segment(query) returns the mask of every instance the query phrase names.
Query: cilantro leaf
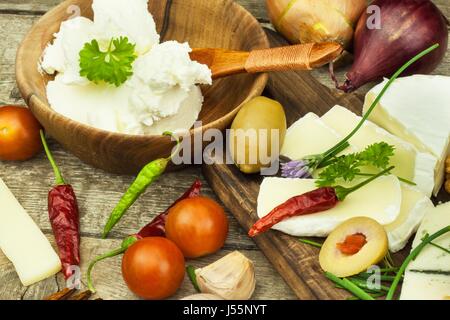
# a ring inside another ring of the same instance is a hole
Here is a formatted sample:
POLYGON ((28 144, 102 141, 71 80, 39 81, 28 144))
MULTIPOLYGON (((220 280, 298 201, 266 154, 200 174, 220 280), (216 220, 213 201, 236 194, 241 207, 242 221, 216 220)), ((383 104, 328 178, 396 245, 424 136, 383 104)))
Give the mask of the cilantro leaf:
POLYGON ((117 87, 126 82, 129 77, 133 74, 133 63, 137 57, 135 53, 135 44, 131 44, 126 36, 115 39, 111 39, 109 46, 106 52, 101 49, 97 40, 93 39, 90 43, 86 43, 80 53, 80 75, 97 84, 97 83, 104 82, 115 85, 117 87))

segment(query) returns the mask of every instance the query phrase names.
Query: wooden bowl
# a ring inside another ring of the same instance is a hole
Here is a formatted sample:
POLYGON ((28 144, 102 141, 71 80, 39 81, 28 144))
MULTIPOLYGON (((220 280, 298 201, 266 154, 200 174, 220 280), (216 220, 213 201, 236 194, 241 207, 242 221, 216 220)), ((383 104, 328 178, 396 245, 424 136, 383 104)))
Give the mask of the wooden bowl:
MULTIPOLYGON (((173 143, 169 137, 119 134, 101 130, 76 122, 57 113, 50 108, 46 95, 46 83, 53 78, 41 75, 38 71, 38 64, 45 48, 53 38, 53 34, 59 31, 61 22, 70 18, 79 7, 81 15, 92 19, 93 14, 91 8, 92 0, 69 0, 62 3, 43 16, 30 31, 22 43, 17 53, 16 76, 19 89, 30 109, 48 133, 67 149, 86 163, 113 173, 135 174, 146 164, 155 159, 169 156, 173 143)), ((164 41, 169 40, 188 41, 192 47, 213 47, 247 51, 269 47, 269 41, 257 20, 243 8, 231 0, 149 0, 149 10, 154 16, 155 21, 164 41)), ((191 130, 191 134, 213 128, 223 131, 231 124, 242 103, 262 93, 268 79, 267 74, 235 76, 215 81, 212 86, 203 88, 205 99, 200 118, 204 127, 191 130)))

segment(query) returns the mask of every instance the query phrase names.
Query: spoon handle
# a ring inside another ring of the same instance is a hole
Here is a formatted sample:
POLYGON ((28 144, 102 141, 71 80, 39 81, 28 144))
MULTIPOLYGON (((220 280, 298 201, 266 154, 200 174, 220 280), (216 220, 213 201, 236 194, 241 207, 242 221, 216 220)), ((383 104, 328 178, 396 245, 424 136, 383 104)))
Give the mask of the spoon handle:
POLYGON ((249 56, 245 63, 245 70, 249 73, 254 73, 276 71, 305 70, 311 70, 315 68, 320 67, 335 60, 343 51, 342 46, 337 43, 310 43, 308 44, 303 44, 269 49, 257 50, 250 52, 249 56))

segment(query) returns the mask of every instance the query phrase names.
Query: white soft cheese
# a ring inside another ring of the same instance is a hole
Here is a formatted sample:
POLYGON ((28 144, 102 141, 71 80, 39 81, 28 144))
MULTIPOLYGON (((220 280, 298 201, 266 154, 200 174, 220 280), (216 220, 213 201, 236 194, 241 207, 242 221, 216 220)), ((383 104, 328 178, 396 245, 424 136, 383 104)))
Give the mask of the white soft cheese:
POLYGON ((160 135, 165 131, 175 132, 188 130, 198 118, 203 102, 203 96, 197 84, 212 84, 211 73, 208 67, 191 60, 189 56, 191 49, 188 44, 171 41, 160 44, 153 19, 147 8, 147 0, 139 0, 127 2, 120 0, 93 0, 94 22, 84 18, 78 18, 62 23, 60 32, 56 34, 56 39, 45 51, 42 63, 43 70, 51 74, 57 73, 54 81, 50 81, 47 86, 47 98, 53 109, 64 116, 85 124, 108 131, 130 134, 160 135), (101 46, 106 46, 111 37, 127 36, 131 42, 136 43, 138 57, 134 63, 132 77, 118 88, 107 84, 94 84, 79 75, 79 52, 85 43, 93 39, 99 40, 101 46))
MULTIPOLYGON (((436 180, 434 194, 438 193, 444 180, 444 171, 445 159, 450 151, 450 77, 442 76, 415 75, 408 77, 400 78, 395 81, 376 107, 369 118, 373 121, 393 134, 413 144, 422 152, 429 152, 438 158, 438 165, 435 172, 436 180)), ((388 80, 384 82, 376 86, 367 94, 364 109, 365 113, 388 80)))
MULTIPOLYGON (((430 197, 432 194, 435 183, 434 171, 437 165, 437 158, 429 153, 419 151, 411 144, 393 135, 368 120, 359 131, 349 141, 351 145, 360 151, 372 144, 381 142, 385 142, 395 147, 394 155, 391 160, 391 164, 396 166, 392 173, 402 178, 407 179, 416 183, 418 188, 425 194, 430 197)), ((356 126, 361 120, 361 118, 346 108, 339 106, 335 106, 326 114, 322 118, 323 122, 328 126, 336 131, 343 137, 347 136, 356 126)))
MULTIPOLYGON (((435 246, 427 245, 422 251, 416 259, 409 264, 405 276, 402 287, 401 300, 441 300, 450 297, 450 255, 435 246)), ((450 226, 450 202, 434 208, 431 208, 426 215, 418 231, 415 239, 413 243, 413 248, 417 247, 422 241, 425 235, 430 235, 447 226, 450 226)), ((450 234, 448 233, 433 241, 434 243, 446 249, 450 249, 450 234)))
POLYGON ((6 256, 13 264, 21 281, 24 286, 28 286, 43 280, 57 273, 61 270, 61 262, 48 240, 24 209, 19 203, 0 177, 0 248, 6 256))
POLYGON ((62 23, 59 32, 55 34, 55 39, 52 44, 48 45, 44 52, 41 67, 46 73, 51 74, 59 73, 60 76, 58 81, 65 84, 72 84, 85 85, 89 83, 87 79, 80 76, 79 53, 83 48, 85 43, 90 42, 95 37, 95 28, 92 21, 83 17, 78 17, 62 23))
MULTIPOLYGON (((315 236, 322 237, 326 236, 340 224, 345 221, 351 218, 360 216, 369 217, 377 221, 383 225, 387 225, 395 221, 400 213, 402 196, 399 180, 394 176, 384 176, 351 194, 344 201, 339 203, 335 208, 323 212, 290 218, 275 225, 273 229, 295 236, 315 236)), ((258 197, 257 213, 260 218, 265 216, 272 210, 292 197, 297 196, 316 189, 315 180, 308 179, 267 178, 263 180, 258 197)))
POLYGON ((120 36, 128 37, 131 42, 136 44, 136 52, 140 55, 144 54, 150 50, 153 46, 159 43, 160 38, 156 30, 155 22, 148 11, 148 0, 134 0, 130 1, 116 0, 94 0, 92 7, 94 14, 94 22, 97 30, 96 39, 100 41, 102 40, 108 43, 112 37, 116 38, 120 36))

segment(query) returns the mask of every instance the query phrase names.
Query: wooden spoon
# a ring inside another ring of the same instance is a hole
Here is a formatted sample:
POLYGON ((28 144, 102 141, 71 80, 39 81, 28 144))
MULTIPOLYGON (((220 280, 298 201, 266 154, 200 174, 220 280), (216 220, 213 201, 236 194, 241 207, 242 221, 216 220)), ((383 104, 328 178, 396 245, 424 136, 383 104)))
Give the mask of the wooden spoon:
POLYGON ((241 73, 255 73, 275 71, 304 70, 311 70, 322 66, 335 60, 343 51, 343 47, 337 43, 329 42, 331 43, 314 43, 295 45, 268 49, 256 50, 250 52, 236 51, 232 51, 223 49, 203 48, 193 49, 190 55, 191 59, 203 64, 207 64, 212 71, 213 80, 219 78, 241 73))

